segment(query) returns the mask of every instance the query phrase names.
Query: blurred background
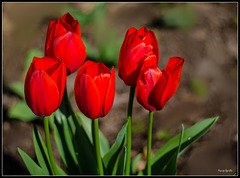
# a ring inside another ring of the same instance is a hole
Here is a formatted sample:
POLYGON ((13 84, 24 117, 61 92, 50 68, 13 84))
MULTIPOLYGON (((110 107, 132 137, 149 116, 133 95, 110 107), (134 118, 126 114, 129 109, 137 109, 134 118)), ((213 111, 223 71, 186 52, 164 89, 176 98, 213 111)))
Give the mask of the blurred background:
MULTIPOLYGON (((170 57, 177 56, 185 59, 180 85, 175 95, 168 101, 163 110, 154 112, 153 129, 152 152, 154 153, 172 137, 181 131, 181 123, 186 129, 197 122, 211 117, 219 116, 218 120, 207 133, 185 151, 178 160, 177 175, 232 175, 237 174, 237 148, 238 144, 237 119, 237 78, 238 70, 237 65, 238 61, 237 48, 237 3, 10 3, 4 2, 3 7, 3 93, 3 175, 25 175, 29 174, 17 150, 18 146, 35 160, 34 148, 32 139, 33 125, 37 126, 43 136, 43 120, 35 116, 25 103, 23 90, 25 75, 34 56, 43 57, 47 29, 50 21, 55 20, 69 12, 79 21, 82 33, 82 38, 87 50, 87 59, 104 63, 109 67, 113 66, 117 69, 119 53, 126 31, 131 27, 140 28, 144 26, 154 31, 158 41, 160 53, 159 68, 164 69, 170 57), (223 172, 219 170, 228 170, 223 172)), ((116 73, 116 90, 114 103, 112 108, 107 116, 99 120, 99 127, 111 144, 115 141, 117 133, 126 121, 129 89, 116 73)), ((141 152, 143 156, 136 169, 141 170, 145 165, 147 138, 147 128, 148 112, 134 98, 133 115, 132 158, 141 152)), ((74 111, 78 111, 73 92, 74 82, 77 72, 67 78, 67 87, 74 111)), ((52 136, 52 143, 57 164, 62 165, 55 143, 52 136)))

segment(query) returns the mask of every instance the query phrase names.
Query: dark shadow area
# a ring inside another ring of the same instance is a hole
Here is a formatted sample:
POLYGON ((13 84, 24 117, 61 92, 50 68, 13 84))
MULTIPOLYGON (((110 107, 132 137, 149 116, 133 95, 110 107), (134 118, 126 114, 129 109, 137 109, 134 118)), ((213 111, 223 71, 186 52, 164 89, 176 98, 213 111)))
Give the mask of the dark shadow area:
POLYGON ((3 154, 3 163, 4 161, 3 168, 3 175, 30 175, 28 171, 24 168, 22 164, 21 164, 13 157, 9 155, 5 154, 3 154))

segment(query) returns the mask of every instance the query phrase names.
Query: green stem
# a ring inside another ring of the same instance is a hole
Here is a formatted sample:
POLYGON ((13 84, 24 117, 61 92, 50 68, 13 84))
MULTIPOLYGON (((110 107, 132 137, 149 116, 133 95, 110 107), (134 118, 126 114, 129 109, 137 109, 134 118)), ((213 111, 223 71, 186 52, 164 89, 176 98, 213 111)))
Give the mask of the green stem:
POLYGON ((131 156, 131 134, 132 130, 131 132, 132 122, 132 113, 133 103, 135 91, 135 87, 131 87, 130 89, 129 98, 128 106, 127 123, 128 123, 127 130, 127 141, 126 145, 127 149, 126 158, 126 170, 125 175, 130 175, 131 156))
POLYGON ((152 132, 152 127, 153 115, 153 111, 149 111, 149 117, 148 126, 148 130, 147 145, 147 175, 151 175, 151 148, 152 132))
POLYGON ((45 138, 46 144, 50 160, 51 166, 52 164, 53 171, 53 175, 58 175, 57 166, 56 168, 56 163, 55 163, 52 151, 50 140, 49 128, 49 124, 48 119, 49 119, 46 115, 44 118, 44 122, 45 138))
POLYGON ((102 161, 101 156, 100 150, 99 135, 98 123, 98 119, 94 119, 93 121, 92 119, 92 132, 93 140, 93 144, 95 148, 95 150, 97 161, 99 174, 102 175, 104 174, 103 169, 102 161))

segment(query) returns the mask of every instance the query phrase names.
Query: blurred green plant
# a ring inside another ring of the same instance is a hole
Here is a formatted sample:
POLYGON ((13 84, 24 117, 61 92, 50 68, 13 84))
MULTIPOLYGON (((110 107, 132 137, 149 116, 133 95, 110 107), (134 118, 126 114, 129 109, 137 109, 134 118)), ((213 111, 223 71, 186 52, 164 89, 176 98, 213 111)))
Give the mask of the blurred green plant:
POLYGON ((190 81, 189 86, 191 90, 196 96, 201 97, 206 97, 208 94, 208 88, 206 83, 204 83, 206 82, 198 78, 192 78, 190 81))
MULTIPOLYGON (((7 84, 8 89, 10 90, 21 98, 21 99, 16 102, 8 111, 8 117, 11 119, 18 119, 24 121, 29 122, 33 120, 38 118, 31 110, 26 103, 24 93, 24 82, 19 81, 15 81, 7 84)), ((31 48, 27 53, 25 60, 25 62, 23 74, 24 78, 25 78, 27 72, 33 59, 33 57, 43 57, 44 54, 41 51, 41 50, 35 48, 31 48)))
POLYGON ((193 8, 190 4, 185 4, 187 5, 177 7, 173 7, 168 10, 164 15, 162 19, 163 21, 163 25, 167 27, 173 27, 183 29, 187 29, 191 28, 196 24, 197 20, 197 15, 193 8))
POLYGON ((159 130, 156 134, 157 138, 161 140, 165 140, 163 141, 168 140, 173 136, 167 131, 163 130, 159 130))
POLYGON ((92 60, 98 62, 102 62, 108 66, 109 67, 113 65, 113 66, 117 66, 118 62, 119 53, 123 39, 119 39, 119 36, 117 31, 118 30, 113 27, 109 28, 106 28, 107 24, 106 17, 106 4, 104 3, 94 3, 94 8, 92 11, 88 12, 89 13, 74 9, 71 5, 67 5, 63 12, 64 15, 68 11, 73 17, 79 21, 81 27, 82 26, 87 26, 91 27, 88 29, 94 29, 93 33, 89 32, 95 44, 92 44, 88 42, 90 40, 86 40, 86 37, 82 36, 82 39, 86 47, 87 53, 87 59, 92 60))

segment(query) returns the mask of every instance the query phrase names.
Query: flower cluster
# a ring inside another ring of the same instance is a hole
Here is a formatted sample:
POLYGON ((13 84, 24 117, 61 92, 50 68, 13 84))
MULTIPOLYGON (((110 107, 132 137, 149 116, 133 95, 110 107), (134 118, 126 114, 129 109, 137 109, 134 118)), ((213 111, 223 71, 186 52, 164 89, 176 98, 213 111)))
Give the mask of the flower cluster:
POLYGON ((74 19, 71 14, 67 13, 62 17, 58 19, 58 21, 51 20, 48 28, 45 46, 45 56, 41 58, 34 57, 34 58, 28 71, 25 82, 25 98, 28 105, 36 115, 43 116, 48 116, 58 109, 61 103, 66 84, 67 76, 78 70, 81 66, 84 63, 77 75, 75 83, 75 96, 76 102, 80 110, 87 116, 92 119, 105 116, 111 108, 113 103, 115 91, 115 71, 113 67, 112 72, 102 63, 97 63, 90 61, 84 62, 87 56, 86 52, 86 48, 81 38, 81 33, 80 26, 77 20, 74 19))
POLYGON ((158 44, 157 40, 153 31, 150 31, 143 27, 138 30, 134 28, 130 28, 127 32, 123 43, 120 52, 118 69, 119 73, 119 77, 125 82, 125 84, 136 88, 136 93, 137 101, 145 108, 150 111, 161 110, 164 106, 167 101, 173 96, 179 86, 184 59, 179 57, 171 57, 165 69, 161 71, 158 67, 159 51, 158 44))
POLYGON ((119 132, 115 141, 111 146, 104 136, 98 129, 98 118, 106 116, 112 107, 115 95, 115 68, 109 69, 102 63, 97 63, 89 60, 85 61, 87 56, 86 52, 86 48, 81 38, 81 32, 79 23, 68 12, 56 21, 51 21, 48 27, 45 46, 45 56, 41 58, 34 57, 27 73, 24 88, 26 103, 37 116, 44 116, 45 145, 38 130, 34 127, 33 137, 36 156, 38 163, 36 163, 24 152, 18 148, 20 154, 31 175, 74 175, 78 174, 87 175, 132 175, 136 174, 136 165, 140 154, 131 162, 132 109, 135 91, 137 100, 145 109, 149 110, 149 114, 147 138, 147 156, 145 168, 138 173, 138 175, 176 175, 177 161, 180 154, 191 144, 199 138, 211 127, 218 117, 205 120, 184 131, 183 124, 181 133, 170 140, 152 156, 151 147, 153 115, 153 111, 160 110, 164 107, 166 103, 175 93, 180 83, 182 70, 184 59, 179 57, 174 57, 170 58, 165 69, 161 70, 158 68, 159 54, 159 49, 157 40, 154 32, 143 27, 138 30, 135 28, 130 28, 127 32, 120 50, 118 69, 118 75, 123 80, 126 85, 130 86, 127 119, 119 132), (79 112, 73 112, 72 108, 67 95, 66 85, 67 77, 78 70, 74 85, 75 101, 80 111, 86 116, 91 119, 91 125, 83 115, 79 112), (59 166, 55 162, 51 146, 49 130, 49 124, 52 120, 52 125, 53 133, 60 156, 67 173, 59 166))

